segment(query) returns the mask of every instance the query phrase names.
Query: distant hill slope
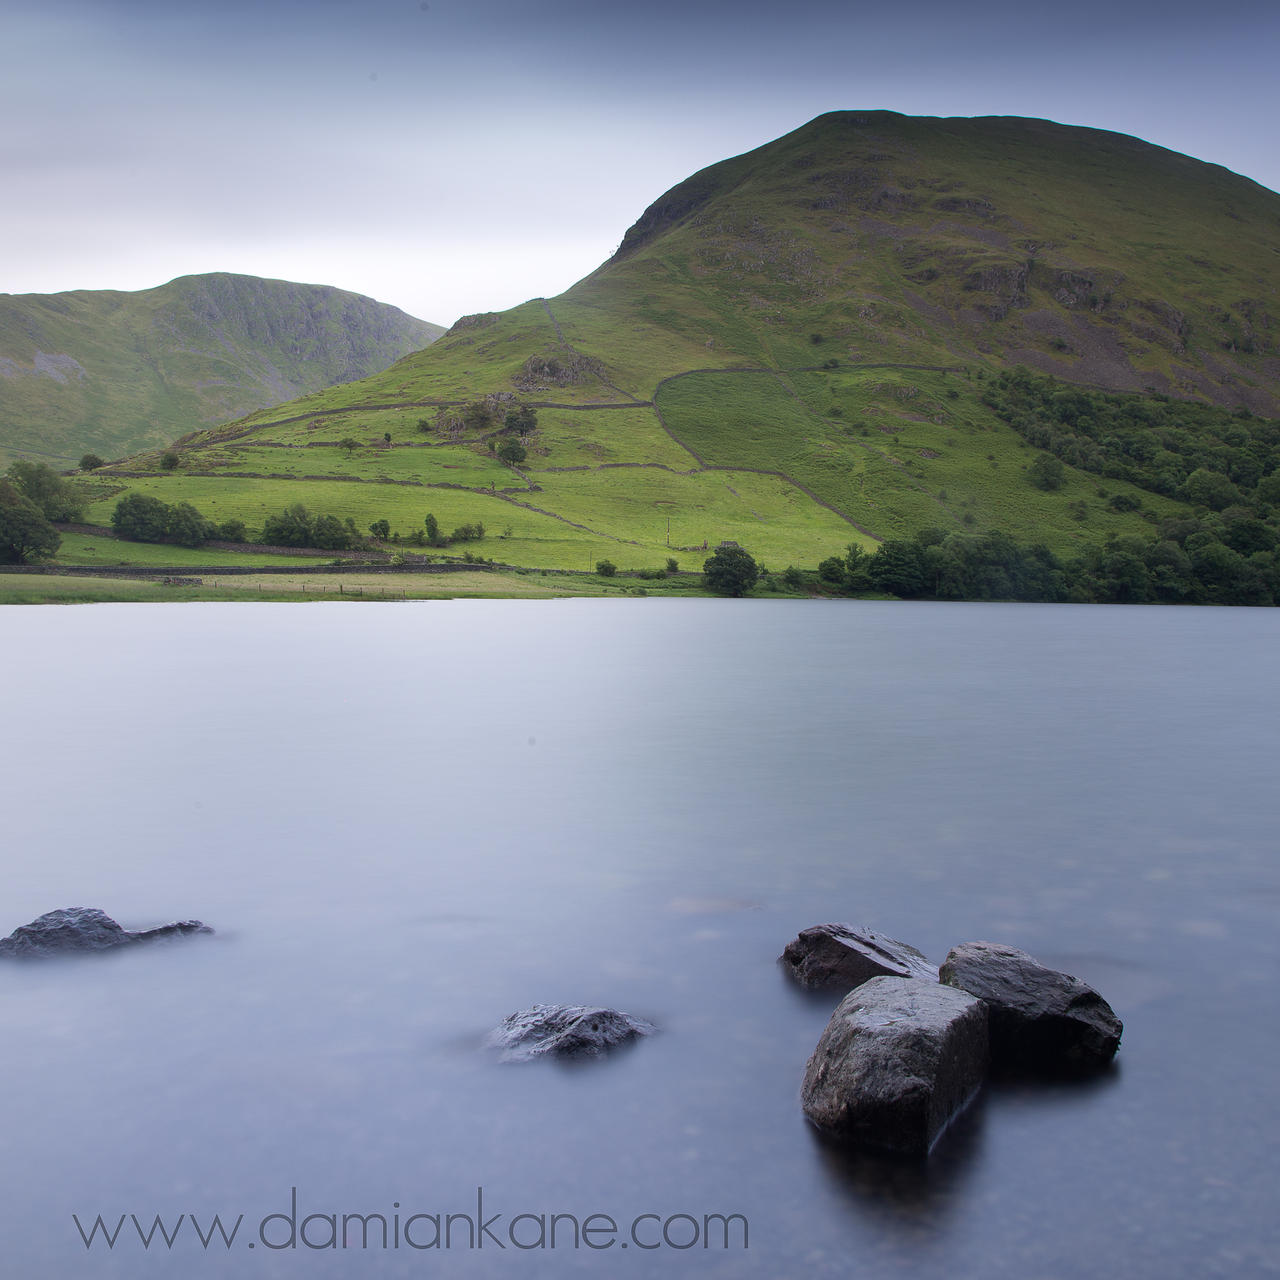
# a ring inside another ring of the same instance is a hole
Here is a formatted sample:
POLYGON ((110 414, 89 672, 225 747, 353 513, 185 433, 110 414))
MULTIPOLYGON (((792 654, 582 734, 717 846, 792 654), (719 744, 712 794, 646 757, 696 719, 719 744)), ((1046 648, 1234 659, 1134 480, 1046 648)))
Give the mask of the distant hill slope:
POLYGON ((868 547, 930 529, 965 536, 997 531, 1068 554, 1105 546, 1110 535, 1149 541, 1173 518, 1193 517, 1211 492, 1214 520, 1258 518, 1267 529, 1241 525, 1235 541, 1266 550, 1280 537, 1280 504, 1271 497, 1280 448, 1268 418, 1280 410, 1280 196, 1226 170, 1117 134, 1023 119, 916 119, 885 112, 837 112, 691 177, 650 205, 606 264, 559 296, 461 319, 438 342, 379 373, 184 438, 179 468, 162 475, 155 453, 121 464, 91 515, 101 521, 124 488, 186 501, 253 526, 292 501, 413 537, 430 511, 444 528, 480 521, 490 532, 478 553, 522 565, 588 567, 598 555, 637 569, 732 539, 776 565, 815 563, 854 541, 868 547), (523 404, 539 414, 523 460, 502 460, 508 413, 523 404), (1040 386, 1008 378, 1019 365, 1061 381, 1040 386), (1039 449, 1063 463, 1061 477, 1032 469, 1039 449), (1129 397, 1111 404, 1095 388, 1129 397))
POLYGON ((112 458, 164 443, 189 431, 337 383, 358 380, 431 343, 443 329, 366 297, 334 288, 222 273, 182 277, 157 288, 136 292, 84 290, 47 295, 0 295, 0 457, 30 456, 71 467, 87 450, 112 458))

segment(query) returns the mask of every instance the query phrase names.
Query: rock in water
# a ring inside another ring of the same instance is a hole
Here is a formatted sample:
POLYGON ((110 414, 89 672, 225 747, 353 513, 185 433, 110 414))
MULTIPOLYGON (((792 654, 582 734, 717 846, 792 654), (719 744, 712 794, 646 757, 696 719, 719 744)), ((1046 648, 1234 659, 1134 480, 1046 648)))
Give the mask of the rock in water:
POLYGON ((818 1129, 850 1144, 895 1154, 925 1156, 947 1124, 977 1092, 983 1080, 988 1058, 987 1013, 982 1001, 934 981, 877 976, 850 992, 836 1008, 807 1066, 801 1095, 805 1114, 818 1129))
POLYGON ((848 991, 877 976, 890 976, 937 981, 937 972, 922 953, 910 946, 869 929, 841 923, 819 925, 805 929, 785 948, 780 961, 797 982, 810 989, 838 988, 848 991))
POLYGON ((0 940, 0 957, 32 958, 87 951, 99 951, 179 934, 212 933, 212 929, 198 921, 181 921, 142 931, 128 931, 98 908, 75 907, 52 911, 17 929, 6 938, 0 940))
POLYGON ((1119 1046, 1123 1024, 1099 993, 1073 976, 1043 966, 1030 955, 1013 947, 987 942, 973 942, 953 948, 940 969, 941 982, 979 997, 988 1007, 992 1067, 1011 1072, 1047 1074, 1078 1074, 1094 1071, 1110 1062, 1119 1046))
POLYGON ((501 1050, 502 1061, 521 1061, 548 1054, 559 1057, 594 1056, 656 1030, 652 1024, 617 1011, 595 1007, 552 1005, 535 1005, 529 1009, 509 1015, 487 1039, 486 1046, 501 1050))

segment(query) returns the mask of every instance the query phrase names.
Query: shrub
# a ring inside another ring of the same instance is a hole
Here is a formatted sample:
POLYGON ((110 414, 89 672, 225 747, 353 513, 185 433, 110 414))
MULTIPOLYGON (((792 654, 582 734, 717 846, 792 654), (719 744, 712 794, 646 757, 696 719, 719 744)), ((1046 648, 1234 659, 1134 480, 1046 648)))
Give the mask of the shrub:
POLYGON ((1062 462, 1051 454, 1040 452, 1028 467, 1028 477, 1033 485, 1045 491, 1053 491, 1061 488, 1065 480, 1065 469, 1062 462))
POLYGON ((606 559, 602 559, 596 563, 596 572, 601 576, 611 578, 615 576, 617 571, 617 566, 612 562, 606 559))

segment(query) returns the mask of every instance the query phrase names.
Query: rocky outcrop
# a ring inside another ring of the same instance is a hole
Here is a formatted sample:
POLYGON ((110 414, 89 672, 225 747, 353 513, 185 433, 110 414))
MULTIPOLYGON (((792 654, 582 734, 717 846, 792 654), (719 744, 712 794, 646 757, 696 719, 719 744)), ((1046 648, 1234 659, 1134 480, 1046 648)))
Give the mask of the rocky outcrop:
POLYGON ((1123 1024, 1099 993, 1073 976, 1046 967, 1024 952, 1009 946, 987 942, 971 942, 952 949, 940 969, 941 982, 983 1000, 989 1012, 990 1052, 993 1069, 1022 1074, 1080 1074, 1095 1071, 1111 1061, 1120 1043, 1123 1024))
POLYGON ((529 357, 513 380, 515 384, 523 390, 532 390, 583 384, 603 376, 605 367, 599 359, 573 351, 564 351, 552 356, 534 355, 529 357))
POLYGON ((1003 320, 1012 307, 1021 307, 1027 305, 1030 262, 1014 262, 1010 263, 987 263, 969 272, 964 279, 963 286, 966 290, 987 294, 995 299, 994 304, 984 309, 992 320, 1003 320))
POLYGON ((921 952, 910 946, 869 929, 842 923, 829 923, 805 929, 783 950, 780 962, 789 974, 804 987, 811 989, 839 989, 848 991, 875 977, 889 976, 937 981, 937 972, 921 952))
POLYGON ((485 328, 497 323, 499 317, 498 313, 492 312, 486 312, 461 316, 443 336, 452 337, 460 333, 470 330, 485 328))
POLYGON ((982 1001, 956 989, 917 979, 877 976, 850 992, 835 1010, 807 1066, 801 1095, 805 1114, 819 1130, 851 1145, 903 1155, 926 1156, 944 1128, 980 1089, 988 1061, 987 1009, 982 1001))
POLYGON ((147 930, 128 931, 98 908, 73 907, 49 912, 16 929, 6 938, 0 940, 0 957, 37 958, 64 954, 101 951, 177 935, 214 932, 211 928, 196 920, 175 922, 147 930))
POLYGON ((597 1007, 553 1005, 535 1005, 528 1009, 510 1015, 487 1037, 486 1046, 500 1051, 502 1061, 522 1061, 546 1055, 564 1058, 595 1056, 657 1030, 652 1024, 618 1011, 597 1007))

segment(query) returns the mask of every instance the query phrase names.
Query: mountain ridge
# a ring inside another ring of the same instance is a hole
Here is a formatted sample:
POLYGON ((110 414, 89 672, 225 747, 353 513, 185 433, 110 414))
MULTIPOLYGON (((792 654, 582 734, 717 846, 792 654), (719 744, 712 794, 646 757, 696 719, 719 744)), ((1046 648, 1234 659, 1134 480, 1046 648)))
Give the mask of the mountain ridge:
POLYGON ((110 457, 166 442, 190 430, 332 385, 361 378, 430 343, 443 329, 362 295, 324 285, 308 285, 225 272, 183 276, 147 290, 73 290, 52 294, 0 295, 0 454, 42 456, 73 464, 86 450, 110 457))

